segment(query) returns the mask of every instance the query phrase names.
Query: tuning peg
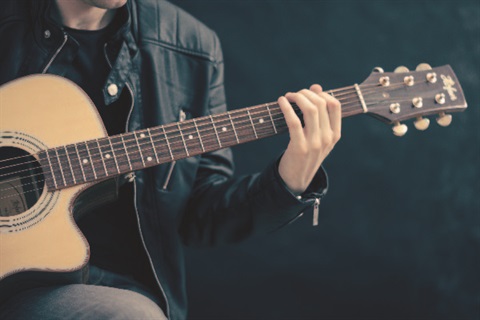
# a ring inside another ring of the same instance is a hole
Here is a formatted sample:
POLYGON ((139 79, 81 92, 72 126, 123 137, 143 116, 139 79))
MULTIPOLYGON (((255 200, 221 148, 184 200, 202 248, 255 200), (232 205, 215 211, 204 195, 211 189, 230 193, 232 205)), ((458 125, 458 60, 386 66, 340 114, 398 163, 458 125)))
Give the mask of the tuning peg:
POLYGON ((378 66, 374 68, 373 71, 374 72, 380 73, 384 73, 384 69, 380 67, 378 67, 378 66))
POLYGON ((394 71, 394 73, 404 73, 409 72, 409 69, 407 67, 403 66, 401 66, 397 67, 394 71))
POLYGON ((414 123, 416 129, 422 131, 426 130, 429 127, 430 121, 428 118, 423 118, 420 116, 421 117, 417 117, 417 119, 414 123))
POLYGON ((432 68, 429 64, 425 63, 423 63, 419 64, 416 68, 416 71, 422 71, 431 70, 432 68))
POLYGON ((449 114, 445 114, 444 112, 440 112, 438 117, 436 119, 437 123, 441 126, 446 127, 450 125, 452 121, 452 116, 449 114))
POLYGON ((444 104, 446 102, 445 98, 446 98, 444 93, 439 93, 435 95, 435 101, 439 104, 444 104))
POLYGON ((401 124, 397 121, 398 122, 395 122, 393 127, 392 128, 394 135, 401 137, 401 136, 405 135, 408 130, 408 128, 405 124, 401 124))

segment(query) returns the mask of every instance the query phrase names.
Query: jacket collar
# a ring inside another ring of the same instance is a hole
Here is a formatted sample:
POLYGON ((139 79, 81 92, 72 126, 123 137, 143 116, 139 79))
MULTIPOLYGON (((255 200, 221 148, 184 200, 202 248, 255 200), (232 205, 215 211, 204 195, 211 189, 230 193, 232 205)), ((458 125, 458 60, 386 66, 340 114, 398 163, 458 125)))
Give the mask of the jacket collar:
MULTIPOLYGON (((43 44, 48 47, 54 46, 63 40, 64 31, 59 12, 53 0, 30 0, 30 14, 34 23, 33 31, 37 42, 43 44)), ((112 23, 117 25, 115 33, 109 41, 109 44, 118 43, 122 40, 128 41, 127 44, 133 56, 138 47, 132 42, 133 37, 126 36, 129 32, 131 28, 131 18, 130 9, 132 5, 129 3, 133 0, 129 0, 126 5, 118 9, 117 13, 112 23)))

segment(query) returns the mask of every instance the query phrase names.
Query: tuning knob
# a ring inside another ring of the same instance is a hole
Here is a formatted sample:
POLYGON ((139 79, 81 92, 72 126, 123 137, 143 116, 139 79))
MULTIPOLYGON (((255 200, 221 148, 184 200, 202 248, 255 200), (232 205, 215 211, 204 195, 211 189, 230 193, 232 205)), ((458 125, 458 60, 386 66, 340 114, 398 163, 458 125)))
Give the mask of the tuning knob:
POLYGON ((400 124, 397 120, 394 125, 392 129, 393 132, 395 136, 399 136, 400 137, 404 135, 405 135, 408 130, 408 127, 404 124, 400 124))
POLYGON ((430 121, 428 118, 417 117, 417 119, 414 123, 416 129, 422 131, 426 130, 429 127, 430 121))
POLYGON ((404 73, 409 72, 409 69, 407 67, 403 66, 401 66, 397 67, 394 71, 394 73, 404 73))
POLYGON ((378 67, 378 66, 374 68, 373 71, 374 72, 380 73, 384 73, 384 69, 380 67, 378 67))
POLYGON ((419 64, 416 68, 416 71, 422 71, 431 70, 432 68, 429 64, 425 63, 423 63, 419 64))
POLYGON ((449 114, 445 114, 444 112, 440 112, 438 117, 436 119, 437 123, 441 126, 446 127, 450 125, 452 121, 452 116, 449 114))

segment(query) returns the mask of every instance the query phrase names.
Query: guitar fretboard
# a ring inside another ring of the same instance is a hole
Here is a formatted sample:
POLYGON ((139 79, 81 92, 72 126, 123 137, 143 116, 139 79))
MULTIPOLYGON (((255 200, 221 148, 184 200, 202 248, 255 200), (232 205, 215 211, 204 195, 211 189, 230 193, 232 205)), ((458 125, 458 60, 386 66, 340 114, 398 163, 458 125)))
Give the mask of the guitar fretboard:
MULTIPOLYGON (((230 111, 225 113, 206 116, 175 123, 97 139, 45 150, 39 154, 41 164, 44 169, 45 180, 49 190, 55 190, 75 185, 114 177, 118 175, 189 157, 251 141, 268 137, 287 131, 285 119, 279 106, 276 102, 230 111)), ((355 94, 356 100, 349 105, 348 113, 342 110, 343 117, 363 113, 361 98, 356 97, 356 92, 353 87, 350 94, 355 94)), ((301 115, 300 109, 294 105, 294 109, 297 115, 301 115)))

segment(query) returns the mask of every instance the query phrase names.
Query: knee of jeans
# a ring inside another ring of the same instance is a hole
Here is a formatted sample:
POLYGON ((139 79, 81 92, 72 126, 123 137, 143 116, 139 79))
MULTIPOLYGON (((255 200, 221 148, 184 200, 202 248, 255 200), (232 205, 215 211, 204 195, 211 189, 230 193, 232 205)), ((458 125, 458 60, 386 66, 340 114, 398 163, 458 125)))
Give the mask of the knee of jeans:
POLYGON ((138 293, 130 291, 126 292, 121 299, 116 299, 110 303, 110 307, 105 310, 109 314, 104 314, 105 318, 112 319, 123 319, 127 320, 136 319, 144 319, 167 320, 167 319, 163 312, 158 305, 148 298, 138 293))

